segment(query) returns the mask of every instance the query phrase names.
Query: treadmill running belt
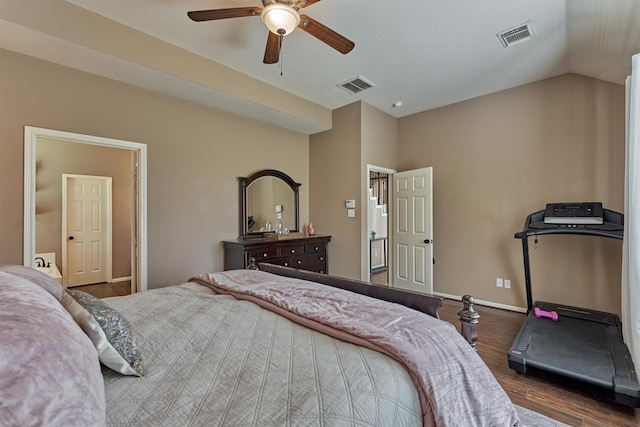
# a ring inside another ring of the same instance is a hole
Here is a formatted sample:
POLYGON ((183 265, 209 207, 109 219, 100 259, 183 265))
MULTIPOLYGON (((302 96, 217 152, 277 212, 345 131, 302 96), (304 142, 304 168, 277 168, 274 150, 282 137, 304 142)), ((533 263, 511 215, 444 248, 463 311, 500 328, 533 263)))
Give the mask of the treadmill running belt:
POLYGON ((537 302, 533 306, 548 312, 554 311, 558 313, 558 322, 546 317, 536 317, 532 309, 508 353, 509 367, 521 373, 526 373, 528 367, 558 375, 605 390, 614 391, 614 400, 627 406, 640 407, 640 389, 628 350, 622 341, 621 326, 617 315, 551 303, 537 302))

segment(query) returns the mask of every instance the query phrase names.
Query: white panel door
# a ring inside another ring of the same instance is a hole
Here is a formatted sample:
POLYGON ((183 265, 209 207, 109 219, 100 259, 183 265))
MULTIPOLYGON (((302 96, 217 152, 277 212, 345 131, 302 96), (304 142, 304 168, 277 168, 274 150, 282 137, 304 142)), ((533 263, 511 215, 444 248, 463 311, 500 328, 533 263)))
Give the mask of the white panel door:
POLYGON ((429 294, 433 292, 433 234, 432 209, 433 205, 432 194, 432 167, 396 173, 393 177, 394 223, 393 230, 394 262, 392 286, 400 288, 429 294))
POLYGON ((74 286, 106 282, 108 277, 109 236, 110 210, 110 177, 78 177, 66 178, 66 261, 67 265, 66 272, 67 276, 65 282, 67 286, 74 286))

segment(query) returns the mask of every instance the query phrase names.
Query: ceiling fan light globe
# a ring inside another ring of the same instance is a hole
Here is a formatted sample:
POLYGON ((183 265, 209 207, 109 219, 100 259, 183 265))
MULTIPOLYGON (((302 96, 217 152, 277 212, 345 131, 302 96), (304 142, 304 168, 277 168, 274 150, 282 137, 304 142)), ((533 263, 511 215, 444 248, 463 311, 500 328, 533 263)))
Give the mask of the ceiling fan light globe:
POLYGON ((286 35, 291 33, 300 23, 300 17, 297 11, 292 7, 282 4, 275 3, 267 6, 262 10, 261 15, 262 20, 271 32, 280 35, 286 35))

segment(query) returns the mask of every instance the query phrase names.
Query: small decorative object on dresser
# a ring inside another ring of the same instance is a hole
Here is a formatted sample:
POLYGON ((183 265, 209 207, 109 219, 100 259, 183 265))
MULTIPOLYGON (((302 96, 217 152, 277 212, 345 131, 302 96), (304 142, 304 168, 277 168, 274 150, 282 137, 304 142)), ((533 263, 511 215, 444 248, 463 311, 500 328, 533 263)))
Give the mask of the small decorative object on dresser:
POLYGON ((315 230, 313 224, 311 223, 309 223, 307 227, 307 233, 309 236, 313 236, 315 234, 315 230))

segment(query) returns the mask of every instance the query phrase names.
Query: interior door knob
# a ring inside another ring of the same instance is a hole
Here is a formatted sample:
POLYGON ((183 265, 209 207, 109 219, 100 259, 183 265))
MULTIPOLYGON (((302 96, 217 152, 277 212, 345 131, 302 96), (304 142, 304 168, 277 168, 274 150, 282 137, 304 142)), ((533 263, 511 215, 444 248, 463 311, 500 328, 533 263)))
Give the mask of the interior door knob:
POLYGON ((425 238, 424 243, 427 244, 433 243, 433 240, 427 239, 426 240, 425 238))
POLYGON ((70 236, 69 235, 68 240, 74 240, 74 236, 70 236))

